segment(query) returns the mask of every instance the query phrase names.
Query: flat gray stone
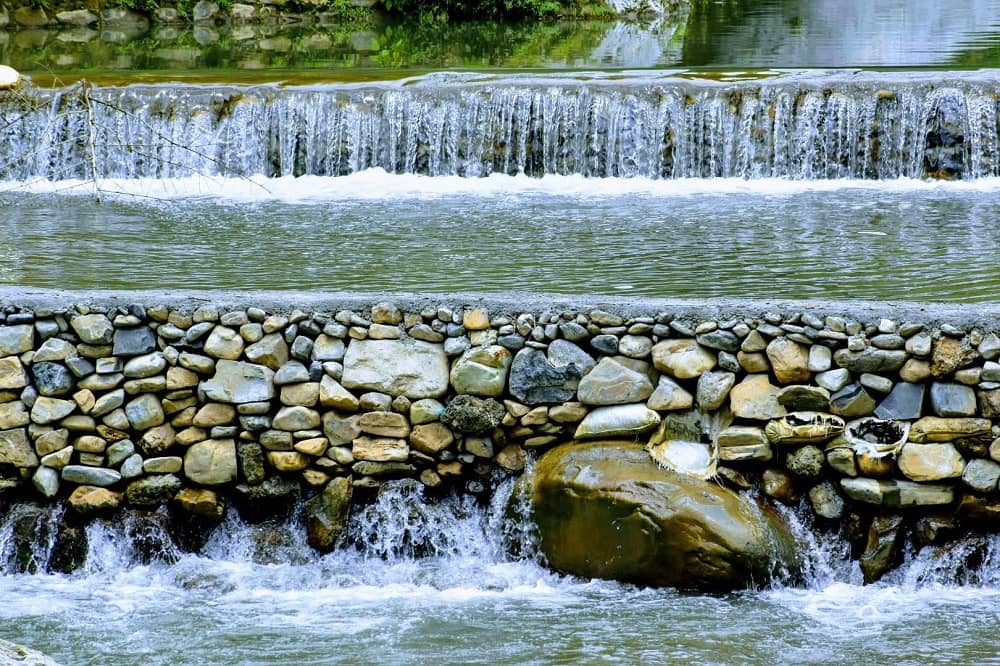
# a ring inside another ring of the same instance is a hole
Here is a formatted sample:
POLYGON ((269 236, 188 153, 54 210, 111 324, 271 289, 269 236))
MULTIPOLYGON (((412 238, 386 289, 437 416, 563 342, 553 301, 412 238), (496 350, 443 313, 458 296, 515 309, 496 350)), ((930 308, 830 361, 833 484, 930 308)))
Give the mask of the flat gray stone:
POLYGON ((933 382, 930 389, 930 399, 932 409, 935 415, 942 417, 952 417, 975 416, 977 409, 977 402, 975 392, 971 387, 955 383, 933 382))
POLYGON ((899 382, 874 411, 874 415, 880 419, 897 420, 913 420, 918 419, 922 416, 926 386, 922 384, 899 382))
POLYGON ((412 340, 353 340, 348 347, 344 360, 344 369, 341 383, 345 388, 378 391, 395 396, 404 395, 411 399, 443 397, 449 386, 449 359, 440 345, 412 340))
POLYGON ((0 357, 4 357, 23 353, 34 348, 34 339, 35 331, 34 326, 25 324, 26 325, 6 326, 0 326, 0 357))
POLYGON ((117 329, 113 336, 113 355, 120 358, 127 358, 147 354, 156 350, 156 334, 151 328, 144 326, 139 327, 117 329))
POLYGON ((61 476, 64 481, 81 485, 91 485, 101 487, 107 487, 113 485, 121 480, 122 476, 119 472, 111 469, 78 465, 68 465, 62 469, 61 476))
POLYGON ((578 398, 581 403, 591 405, 615 405, 639 402, 647 399, 653 392, 652 383, 645 374, 634 370, 609 357, 603 357, 590 372, 581 379, 578 388, 578 398))
POLYGON ((267 401, 275 398, 274 371, 262 365, 228 360, 219 360, 215 365, 215 374, 211 379, 201 382, 198 389, 201 400, 236 404, 267 401))

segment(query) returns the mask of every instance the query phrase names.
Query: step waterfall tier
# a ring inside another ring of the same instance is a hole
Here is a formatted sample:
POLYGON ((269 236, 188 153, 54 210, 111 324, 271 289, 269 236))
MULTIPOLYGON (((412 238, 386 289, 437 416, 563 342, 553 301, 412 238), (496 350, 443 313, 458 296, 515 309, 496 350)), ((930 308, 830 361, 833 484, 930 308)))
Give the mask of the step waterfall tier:
POLYGON ((1000 175, 998 116, 1000 81, 992 72, 914 74, 839 71, 768 73, 749 79, 722 76, 713 79, 661 74, 546 75, 437 74, 395 82, 298 87, 151 85, 100 88, 84 84, 58 90, 29 89, 0 95, 0 178, 7 180, 89 178, 166 178, 196 175, 339 176, 377 167, 392 173, 476 177, 497 173, 534 176, 578 174, 588 177, 803 179, 979 178, 1000 175))

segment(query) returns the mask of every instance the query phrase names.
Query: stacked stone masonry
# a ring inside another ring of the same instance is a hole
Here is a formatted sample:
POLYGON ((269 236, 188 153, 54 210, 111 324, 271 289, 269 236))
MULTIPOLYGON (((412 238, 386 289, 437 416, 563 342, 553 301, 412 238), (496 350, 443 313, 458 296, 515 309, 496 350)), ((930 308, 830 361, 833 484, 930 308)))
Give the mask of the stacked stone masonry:
MULTIPOLYGON (((793 505, 805 496, 821 520, 840 521, 856 511, 890 513, 917 508, 933 518, 932 531, 952 521, 989 522, 1000 512, 1000 334, 989 328, 880 319, 863 321, 802 311, 717 320, 660 312, 625 317, 607 311, 489 312, 485 307, 402 309, 386 301, 362 309, 329 311, 163 307, 154 305, 5 308, 0 325, 0 489, 14 495, 64 501, 79 515, 107 514, 124 505, 147 510, 164 504, 215 521, 234 503, 245 512, 301 493, 334 514, 348 510, 353 489, 376 488, 387 479, 410 477, 429 487, 484 494, 496 472, 520 474, 530 453, 575 439, 625 439, 646 442, 671 419, 695 410, 712 418, 721 480, 793 505), (906 436, 882 452, 857 448, 865 432, 850 428, 869 417, 906 436)), ((310 539, 321 549, 333 547, 338 535, 334 520, 310 524, 310 539)))

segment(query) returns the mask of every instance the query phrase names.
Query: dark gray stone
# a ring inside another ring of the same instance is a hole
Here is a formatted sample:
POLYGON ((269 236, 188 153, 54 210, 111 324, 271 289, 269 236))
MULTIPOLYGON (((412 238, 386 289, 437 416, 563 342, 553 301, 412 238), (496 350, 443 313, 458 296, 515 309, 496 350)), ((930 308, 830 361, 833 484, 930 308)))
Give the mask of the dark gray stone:
POLYGON ((300 487, 297 481, 275 476, 268 478, 258 485, 237 484, 234 488, 234 502, 242 518, 253 523, 258 523, 271 518, 288 516, 293 508, 297 503, 300 495, 300 487))
POLYGON ((170 501, 173 497, 182 487, 182 482, 178 477, 172 474, 150 476, 134 481, 128 485, 125 494, 125 500, 131 506, 141 508, 154 508, 170 501))
POLYGON ((441 417, 441 421, 446 425, 467 434, 472 434, 484 432, 491 430, 499 425, 506 411, 502 405, 491 398, 480 398, 469 395, 458 395, 450 401, 441 417))
POLYGON ((696 336, 696 341, 703 346, 718 350, 734 353, 740 349, 741 340, 733 333, 725 330, 716 330, 696 336))
POLYGON ((525 340, 522 336, 513 334, 511 335, 500 336, 497 341, 498 344, 512 351, 517 351, 521 349, 525 346, 525 340))
POLYGON ((860 384, 856 382, 845 387, 832 395, 830 399, 831 411, 835 414, 849 419, 870 415, 875 408, 876 403, 860 384))
POLYGON ((830 394, 825 388, 805 385, 793 385, 781 389, 777 396, 777 401, 789 411, 817 411, 824 412, 828 411, 830 403, 830 394))
POLYGON ((113 355, 117 357, 129 357, 138 356, 150 353, 156 350, 156 335, 153 330, 144 326, 139 327, 116 329, 113 338, 113 355))
POLYGON ((876 409, 874 415, 881 419, 908 420, 918 419, 922 416, 924 399, 926 389, 926 385, 905 382, 901 382, 896 384, 892 390, 876 409))
POLYGON ((85 358, 77 356, 71 356, 66 359, 66 365, 77 378, 82 378, 95 372, 95 366, 91 361, 85 358))
POLYGON ((907 352, 899 350, 884 350, 870 347, 860 351, 856 352, 845 349, 838 350, 834 355, 834 360, 839 366, 847 369, 856 374, 892 372, 899 370, 907 359, 907 352))
POLYGON ((618 354, 619 340, 615 335, 603 334, 594 337, 590 342, 591 347, 600 353, 611 355, 618 354))
POLYGON ((509 390, 516 399, 529 405, 566 402, 572 400, 582 374, 575 364, 558 367, 550 364, 543 351, 532 348, 524 348, 516 354, 510 368, 509 383, 509 390))
POLYGON ((74 387, 74 377, 68 368, 60 363, 50 362, 41 362, 32 365, 32 372, 37 390, 43 396, 60 396, 70 394, 74 387))
POLYGON ((976 414, 977 404, 975 392, 971 387, 955 383, 946 383, 936 382, 931 385, 930 394, 931 407, 935 415, 942 417, 957 417, 972 416, 976 414))
POLYGON ((265 480, 266 473, 264 465, 264 455, 260 444, 253 442, 239 442, 237 445, 237 453, 238 469, 240 477, 250 486, 258 485, 265 480))
POLYGON ((590 336, 586 328, 575 322, 571 321, 569 322, 565 322, 559 325, 559 329, 565 339, 574 342, 585 340, 590 336))

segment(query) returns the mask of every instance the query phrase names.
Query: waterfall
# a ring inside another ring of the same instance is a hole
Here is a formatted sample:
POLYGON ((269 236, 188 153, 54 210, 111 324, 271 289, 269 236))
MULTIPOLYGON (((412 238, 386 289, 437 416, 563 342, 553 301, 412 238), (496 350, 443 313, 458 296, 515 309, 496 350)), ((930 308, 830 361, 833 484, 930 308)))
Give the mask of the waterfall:
POLYGON ((799 75, 731 82, 649 77, 631 79, 434 75, 393 84, 275 87, 137 86, 100 88, 85 86, 0 97, 0 179, 172 178, 196 175, 339 176, 377 167, 391 173, 475 177, 497 173, 534 176, 576 174, 594 178, 764 178, 815 179, 976 178, 1000 175, 999 85, 984 74, 957 76, 940 81, 909 75, 799 75))

